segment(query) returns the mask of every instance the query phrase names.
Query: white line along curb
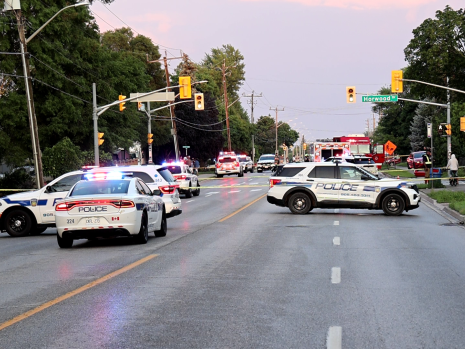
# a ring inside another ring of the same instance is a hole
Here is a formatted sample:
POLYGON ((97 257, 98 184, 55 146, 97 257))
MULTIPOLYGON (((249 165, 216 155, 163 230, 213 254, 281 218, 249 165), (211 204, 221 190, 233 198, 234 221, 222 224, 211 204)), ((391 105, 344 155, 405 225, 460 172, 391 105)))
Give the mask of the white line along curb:
POLYGON ((337 326, 333 326, 329 328, 329 329, 327 337, 327 349, 341 349, 342 347, 342 327, 337 326))

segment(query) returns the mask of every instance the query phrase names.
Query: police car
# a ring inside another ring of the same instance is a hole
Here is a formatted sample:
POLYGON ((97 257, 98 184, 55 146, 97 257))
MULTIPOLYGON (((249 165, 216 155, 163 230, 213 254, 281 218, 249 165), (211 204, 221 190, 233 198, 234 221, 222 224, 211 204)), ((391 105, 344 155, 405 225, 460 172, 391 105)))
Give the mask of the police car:
POLYGON ((151 165, 149 166, 128 166, 99 168, 98 170, 91 167, 87 167, 82 170, 67 173, 59 177, 52 181, 44 187, 38 190, 14 194, 4 197, 0 197, 0 232, 6 231, 10 236, 17 237, 39 234, 43 232, 49 227, 55 227, 55 206, 58 201, 63 199, 74 184, 81 180, 82 174, 104 169, 107 171, 126 171, 133 174, 134 177, 138 177, 145 181, 151 190, 160 190, 160 196, 164 202, 167 218, 173 217, 182 213, 181 205, 181 201, 179 197, 178 186, 179 186, 167 168, 159 165, 151 165))
POLYGON ((191 170, 188 165, 183 162, 172 162, 162 164, 168 169, 179 184, 179 190, 180 194, 185 194, 185 198, 191 198, 193 194, 195 196, 199 196, 200 192, 200 184, 197 175, 193 174, 191 170), (194 190, 191 188, 196 188, 194 190))
POLYGON ((87 173, 82 175, 83 180, 79 181, 73 186, 64 199, 55 205, 55 215, 58 245, 62 248, 71 248, 75 239, 91 239, 99 237, 131 236, 136 238, 137 242, 143 244, 147 243, 149 232, 153 232, 158 237, 165 236, 167 232, 166 214, 163 200, 158 196, 139 178, 135 178, 129 173, 120 173, 113 171, 101 172, 87 173))
POLYGON ((408 211, 419 207, 420 195, 416 185, 401 180, 385 179, 380 179, 369 172, 351 163, 325 162, 321 163, 295 163, 286 165, 277 176, 270 178, 270 188, 267 195, 267 201, 278 206, 288 207, 293 214, 306 214, 314 208, 321 208, 382 209, 386 215, 394 216, 402 214, 404 210, 408 211))
POLYGON ((215 168, 215 173, 218 179, 226 175, 236 174, 240 177, 243 177, 244 173, 241 165, 234 152, 220 152, 215 168))

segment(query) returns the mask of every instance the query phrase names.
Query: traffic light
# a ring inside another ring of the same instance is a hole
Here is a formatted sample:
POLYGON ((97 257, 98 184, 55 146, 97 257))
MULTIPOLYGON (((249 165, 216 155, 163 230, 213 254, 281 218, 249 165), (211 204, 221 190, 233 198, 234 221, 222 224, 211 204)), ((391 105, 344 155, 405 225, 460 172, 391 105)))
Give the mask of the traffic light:
POLYGON ((98 132, 98 144, 99 146, 103 144, 104 142, 104 138, 103 140, 104 133, 98 132))
MULTIPOLYGON (((123 103, 119 103, 119 111, 121 112, 125 109, 127 108, 123 105, 125 105, 125 102, 121 102, 123 103)), ((125 99, 127 97, 122 95, 121 95, 120 94, 118 99, 121 101, 125 99)))
POLYGON ((438 127, 438 133, 441 137, 443 134, 443 124, 439 124, 438 127))
POLYGON ((152 136, 153 138, 153 134, 150 133, 148 134, 148 138, 147 142, 148 144, 152 144, 153 141, 152 136))
POLYGON ((400 80, 403 79, 403 71, 401 70, 395 70, 391 72, 391 92, 394 93, 402 93, 403 91, 403 81, 400 80))
POLYGON ((445 125, 446 131, 446 135, 450 136, 451 134, 451 124, 447 124, 445 125))
POLYGON ((460 117, 460 131, 465 131, 465 117, 460 117))
POLYGON ((203 93, 195 93, 194 96, 195 106, 195 110, 204 110, 204 97, 203 93))
POLYGON ((350 87, 346 87, 346 91, 347 103, 356 103, 356 93, 355 86, 348 86, 350 87))
POLYGON ((303 149, 306 150, 307 146, 307 145, 305 142, 303 145, 303 149))
POLYGON ((191 80, 190 76, 181 76, 180 78, 179 76, 180 94, 180 99, 189 99, 192 97, 191 86, 191 80))
POLYGON ((145 111, 145 105, 141 102, 137 102, 137 107, 138 111, 145 111))

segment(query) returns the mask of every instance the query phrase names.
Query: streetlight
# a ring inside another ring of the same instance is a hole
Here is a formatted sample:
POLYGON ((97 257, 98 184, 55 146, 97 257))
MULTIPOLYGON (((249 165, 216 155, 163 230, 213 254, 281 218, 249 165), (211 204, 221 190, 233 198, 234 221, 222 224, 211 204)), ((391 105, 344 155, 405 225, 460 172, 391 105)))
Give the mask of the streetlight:
POLYGON ((47 25, 60 13, 66 9, 84 5, 90 5, 89 1, 85 0, 69 6, 65 7, 59 11, 37 30, 28 38, 25 37, 24 22, 21 12, 20 0, 16 0, 10 3, 7 1, 4 8, 5 11, 11 10, 15 10, 18 24, 18 29, 20 40, 20 45, 25 82, 25 86, 27 101, 27 107, 29 120, 33 154, 36 176, 36 183, 38 188, 40 188, 44 185, 42 163, 38 133, 37 121, 35 111, 33 99, 32 84, 29 78, 30 73, 29 60, 25 53, 27 52, 27 44, 47 25))

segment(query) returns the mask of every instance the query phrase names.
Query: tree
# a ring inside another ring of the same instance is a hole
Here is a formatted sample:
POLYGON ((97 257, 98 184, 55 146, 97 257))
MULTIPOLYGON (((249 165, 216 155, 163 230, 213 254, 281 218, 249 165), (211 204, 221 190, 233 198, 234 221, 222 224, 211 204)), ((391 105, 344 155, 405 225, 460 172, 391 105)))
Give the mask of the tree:
MULTIPOLYGON (((405 78, 413 79, 432 83, 440 85, 447 86, 447 78, 449 78, 449 86, 459 89, 465 90, 465 72, 462 68, 465 64, 465 13, 463 9, 455 11, 449 6, 446 6, 444 11, 437 11, 435 19, 426 19, 420 26, 413 30, 413 38, 405 49, 405 59, 410 64, 404 75, 405 78)), ((411 84, 412 92, 423 98, 434 98, 441 103, 446 103, 446 92, 437 88, 421 84, 411 84)), ((462 94, 458 94, 452 93, 453 97, 459 101, 465 101, 465 96, 462 94)))
POLYGON ((69 138, 66 137, 51 148, 47 148, 44 150, 42 159, 43 163, 44 175, 55 178, 65 173, 77 170, 82 166, 82 161, 81 152, 78 146, 75 146, 69 138))
MULTIPOLYGON (((416 151, 423 150, 424 146, 428 145, 428 141, 426 133, 427 127, 427 123, 432 123, 435 116, 439 114, 444 113, 444 110, 439 107, 425 104, 419 104, 415 111, 415 115, 411 123, 410 129, 411 133, 409 137, 412 151, 416 151)), ((424 100, 427 102, 435 102, 435 100, 432 101, 428 100, 424 100)))

